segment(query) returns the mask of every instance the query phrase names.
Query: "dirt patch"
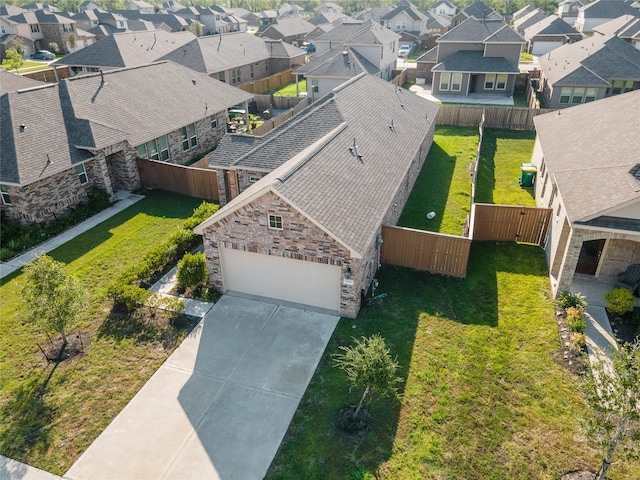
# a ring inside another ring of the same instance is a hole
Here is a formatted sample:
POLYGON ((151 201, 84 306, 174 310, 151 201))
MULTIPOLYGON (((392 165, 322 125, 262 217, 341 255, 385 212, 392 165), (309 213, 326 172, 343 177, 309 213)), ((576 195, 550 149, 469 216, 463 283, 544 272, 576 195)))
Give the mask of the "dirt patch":
POLYGON ((565 474, 561 476, 559 480, 594 480, 596 473, 591 471, 577 471, 571 472, 565 474))
POLYGON ((640 308, 635 307, 634 310, 626 313, 621 317, 607 310, 607 313, 614 335, 620 343, 631 343, 640 340, 640 308))
POLYGON ((364 408, 359 411, 357 416, 354 416, 356 407, 352 405, 347 405, 338 411, 337 421, 337 425, 339 429, 348 434, 355 437, 363 437, 368 432, 372 419, 368 409, 364 408))
POLYGON ((50 363, 62 363, 67 362, 75 358, 83 356, 87 353, 90 341, 90 334, 83 332, 75 332, 67 336, 67 345, 63 347, 63 341, 61 337, 57 338, 50 338, 49 343, 42 345, 38 345, 46 361, 50 363))
POLYGON ((556 319, 559 333, 561 348, 556 357, 556 362, 561 362, 570 373, 577 376, 581 375, 586 372, 587 367, 585 362, 587 353, 586 348, 579 350, 571 349, 571 330, 566 322, 564 312, 560 309, 556 308, 556 319))

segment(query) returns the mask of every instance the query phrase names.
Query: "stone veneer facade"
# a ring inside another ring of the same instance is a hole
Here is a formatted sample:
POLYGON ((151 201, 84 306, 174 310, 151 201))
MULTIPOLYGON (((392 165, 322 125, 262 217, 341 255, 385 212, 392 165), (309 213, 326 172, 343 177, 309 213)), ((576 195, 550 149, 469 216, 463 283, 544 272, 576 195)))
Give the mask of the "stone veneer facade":
MULTIPOLYGON (((224 292, 219 248, 229 248, 267 255, 271 255, 340 266, 343 279, 347 267, 351 268, 353 285, 341 284, 340 316, 355 318, 361 306, 361 300, 368 290, 379 267, 382 225, 395 225, 410 194, 433 140, 435 123, 428 132, 393 198, 389 201, 381 223, 361 258, 354 258, 346 247, 338 242, 274 193, 270 191, 234 211, 216 223, 207 227, 203 233, 210 284, 220 291, 224 292), (268 214, 282 215, 283 219, 283 231, 271 230, 267 227, 268 214)), ((252 172, 241 172, 238 176, 247 180, 252 172)), ((241 185, 250 185, 241 181, 241 185)))

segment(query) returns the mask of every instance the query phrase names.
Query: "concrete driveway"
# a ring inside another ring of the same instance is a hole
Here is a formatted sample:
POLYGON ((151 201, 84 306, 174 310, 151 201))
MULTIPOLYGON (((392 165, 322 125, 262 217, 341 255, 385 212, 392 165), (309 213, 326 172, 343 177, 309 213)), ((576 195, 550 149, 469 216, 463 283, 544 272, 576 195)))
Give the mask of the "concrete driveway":
POLYGON ((340 317, 307 310, 225 295, 211 310, 197 327, 63 477, 71 480, 128 479, 239 479, 243 480, 262 479, 267 471, 340 317))

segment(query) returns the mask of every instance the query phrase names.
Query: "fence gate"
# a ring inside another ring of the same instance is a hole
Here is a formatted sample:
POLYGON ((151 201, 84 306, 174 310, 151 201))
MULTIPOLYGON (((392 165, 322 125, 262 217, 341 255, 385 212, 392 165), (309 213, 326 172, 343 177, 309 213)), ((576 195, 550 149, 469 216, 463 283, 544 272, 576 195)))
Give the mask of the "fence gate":
POLYGON ((530 244, 541 245, 545 243, 552 211, 553 210, 549 208, 480 204, 474 204, 475 214, 472 236, 472 240, 485 241, 513 241, 530 244))
POLYGON ((215 171, 206 169, 190 167, 143 159, 137 159, 137 164, 143 188, 155 188, 174 192, 198 198, 218 201, 217 177, 215 171))

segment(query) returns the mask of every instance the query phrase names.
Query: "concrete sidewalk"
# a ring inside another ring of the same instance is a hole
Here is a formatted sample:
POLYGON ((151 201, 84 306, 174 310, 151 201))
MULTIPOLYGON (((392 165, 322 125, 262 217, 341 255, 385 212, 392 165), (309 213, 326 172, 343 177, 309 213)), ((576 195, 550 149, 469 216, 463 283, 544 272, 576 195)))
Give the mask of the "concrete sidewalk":
POLYGON ((5 263, 0 263, 0 279, 19 269, 24 265, 42 253, 47 253, 51 251, 102 222, 141 200, 144 196, 134 194, 127 191, 118 191, 116 194, 117 201, 113 205, 57 236, 17 257, 14 258, 5 263))
POLYGON ((63 480, 58 476, 25 464, 0 455, 0 479, 5 480, 63 480))

